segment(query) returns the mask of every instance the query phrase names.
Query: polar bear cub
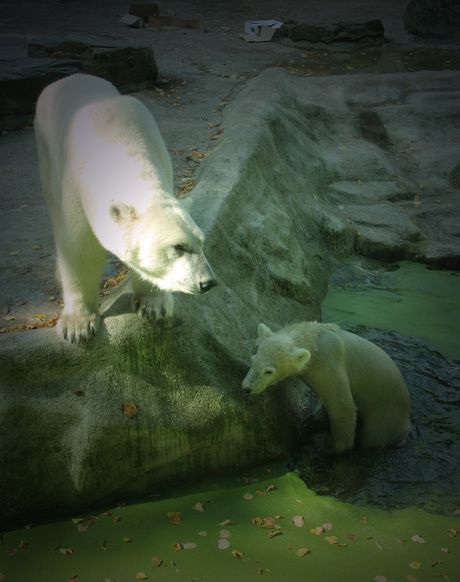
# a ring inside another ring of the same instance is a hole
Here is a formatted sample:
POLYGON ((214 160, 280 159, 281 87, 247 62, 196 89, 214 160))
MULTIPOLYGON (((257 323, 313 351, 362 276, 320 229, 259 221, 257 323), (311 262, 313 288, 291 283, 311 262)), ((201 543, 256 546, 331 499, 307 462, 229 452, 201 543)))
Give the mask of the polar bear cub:
POLYGON ((188 213, 190 206, 177 200, 173 193, 173 175, 170 157, 155 121, 145 106, 135 98, 121 95, 111 83, 93 76, 77 74, 50 84, 40 95, 36 109, 35 130, 42 186, 50 212, 57 251, 57 259, 64 297, 64 307, 58 325, 65 338, 73 342, 90 339, 97 331, 100 319, 98 303, 99 285, 108 250, 129 266, 132 272, 133 306, 141 316, 154 319, 171 316, 173 312, 173 291, 196 294, 206 292, 216 284, 215 276, 203 252, 204 236, 188 213))
POLYGON ((410 399, 408 391, 399 369, 390 357, 376 345, 333 324, 323 324, 315 322, 305 322, 292 325, 273 333, 265 324, 260 324, 258 330, 258 350, 252 359, 252 365, 242 385, 245 391, 255 394, 291 375, 300 377, 316 394, 328 413, 331 426, 331 446, 326 448, 330 452, 339 453, 354 447, 357 418, 362 422, 360 444, 368 448, 388 445, 399 441, 410 428, 410 399))

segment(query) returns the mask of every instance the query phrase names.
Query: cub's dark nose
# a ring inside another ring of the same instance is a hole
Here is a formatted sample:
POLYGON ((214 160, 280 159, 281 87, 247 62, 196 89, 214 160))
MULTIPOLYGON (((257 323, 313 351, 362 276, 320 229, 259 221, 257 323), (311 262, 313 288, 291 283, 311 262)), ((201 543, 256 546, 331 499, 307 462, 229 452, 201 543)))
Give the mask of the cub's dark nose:
POLYGON ((212 279, 211 280, 204 282, 200 282, 200 292, 203 294, 207 292, 212 288, 218 284, 216 280, 212 279))

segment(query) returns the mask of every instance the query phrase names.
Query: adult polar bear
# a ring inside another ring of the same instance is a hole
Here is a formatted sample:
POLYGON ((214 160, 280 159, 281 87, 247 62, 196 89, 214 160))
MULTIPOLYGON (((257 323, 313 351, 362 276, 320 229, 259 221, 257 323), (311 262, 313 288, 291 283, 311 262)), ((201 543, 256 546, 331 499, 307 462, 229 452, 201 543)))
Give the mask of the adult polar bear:
POLYGON ((51 216, 64 298, 64 308, 58 324, 65 338, 73 342, 87 341, 96 333, 100 321, 98 302, 100 280, 108 249, 132 269, 133 307, 141 316, 158 319, 171 316, 173 311, 172 290, 195 294, 206 292, 216 284, 215 276, 202 250, 205 237, 188 213, 189 205, 180 202, 173 196, 173 176, 171 160, 156 123, 145 106, 133 97, 121 95, 111 83, 93 76, 77 74, 58 81, 45 88, 39 98, 36 109, 35 130, 42 185, 51 216))
POLYGON ((252 359, 252 365, 243 383, 243 389, 254 395, 291 375, 295 375, 302 379, 316 394, 327 411, 331 422, 332 442, 328 452, 339 453, 354 447, 357 417, 362 421, 361 444, 367 448, 389 445, 401 439, 410 427, 410 399, 408 391, 399 369, 390 357, 376 345, 333 324, 323 324, 315 322, 306 322, 291 325, 274 334, 265 324, 260 324, 258 330, 258 351, 252 359))

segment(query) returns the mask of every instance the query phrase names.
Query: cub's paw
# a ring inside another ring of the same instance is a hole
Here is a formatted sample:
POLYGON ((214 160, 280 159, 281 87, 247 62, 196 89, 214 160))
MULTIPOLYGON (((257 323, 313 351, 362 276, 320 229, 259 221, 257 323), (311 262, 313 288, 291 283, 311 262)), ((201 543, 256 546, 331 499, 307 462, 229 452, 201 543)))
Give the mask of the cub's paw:
POLYGON ((63 313, 58 320, 57 330, 63 335, 64 339, 76 344, 85 343, 93 338, 99 327, 100 317, 98 313, 88 313, 84 314, 76 313, 63 313))
POLYGON ((139 296, 134 293, 132 301, 133 310, 136 311, 139 316, 148 320, 153 320, 157 321, 170 318, 172 316, 174 304, 173 297, 171 293, 158 290, 154 290, 148 294, 139 296))

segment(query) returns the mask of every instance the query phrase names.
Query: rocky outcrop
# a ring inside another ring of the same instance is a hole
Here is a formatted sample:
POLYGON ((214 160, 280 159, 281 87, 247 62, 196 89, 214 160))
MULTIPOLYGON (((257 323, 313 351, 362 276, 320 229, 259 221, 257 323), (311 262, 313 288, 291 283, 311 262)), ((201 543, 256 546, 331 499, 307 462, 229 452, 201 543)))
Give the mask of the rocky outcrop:
POLYGON ((411 0, 407 6, 404 13, 404 23, 406 30, 410 33, 423 38, 432 39, 456 40, 460 39, 460 4, 459 0, 411 0))
POLYGON ((31 122, 39 94, 50 83, 76 72, 84 72, 105 78, 120 88, 138 87, 144 83, 151 83, 158 77, 158 69, 151 46, 146 43, 133 43, 114 36, 76 33, 72 34, 32 39, 28 46, 28 58, 0 62, 0 130, 16 129, 31 122))
POLYGON ((333 47, 336 45, 341 45, 356 48, 367 46, 381 46, 385 41, 383 23, 379 20, 375 20, 362 23, 350 23, 342 22, 327 24, 315 24, 303 23, 296 25, 290 29, 289 36, 294 43, 303 42, 316 46, 324 45, 333 47))
POLYGON ((0 517, 4 523, 28 522, 53 513, 78 512, 105 499, 150 493, 169 481, 254 463, 286 454, 297 445, 300 423, 309 405, 303 386, 291 380, 254 398, 244 396, 240 388, 253 351, 257 326, 262 321, 275 329, 290 322, 320 318, 330 268, 344 257, 357 253, 388 260, 411 259, 437 266, 460 269, 460 252, 455 208, 460 204, 458 169, 459 103, 458 72, 296 79, 281 69, 269 69, 250 83, 225 110, 220 143, 201 166, 193 193, 193 217, 206 234, 206 254, 217 275, 220 285, 204 296, 176 295, 175 317, 165 328, 138 319, 130 310, 129 283, 122 284, 103 306, 103 330, 88 346, 68 346, 51 329, 0 335, 0 467, 0 517))

